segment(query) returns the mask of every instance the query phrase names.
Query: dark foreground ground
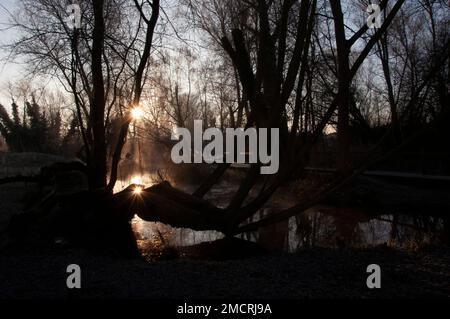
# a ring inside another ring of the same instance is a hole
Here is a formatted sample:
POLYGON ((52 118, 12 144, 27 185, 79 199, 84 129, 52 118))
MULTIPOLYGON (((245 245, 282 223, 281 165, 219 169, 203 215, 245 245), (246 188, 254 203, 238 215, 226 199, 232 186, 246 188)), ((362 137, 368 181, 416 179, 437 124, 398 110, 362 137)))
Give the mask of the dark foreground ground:
MULTIPOLYGON (((417 252, 406 252, 381 248, 366 250, 342 250, 318 249, 303 251, 294 255, 266 253, 259 252, 248 258, 248 251, 254 252, 256 248, 241 249, 243 245, 239 243, 231 248, 232 259, 223 251, 230 251, 229 247, 207 247, 198 254, 194 251, 188 252, 194 259, 171 258, 149 262, 142 260, 128 260, 99 255, 79 249, 60 248, 42 249, 29 248, 25 251, 15 251, 11 253, 0 253, 0 299, 25 298, 169 298, 173 299, 196 298, 237 299, 241 298, 262 299, 307 298, 440 297, 450 298, 450 250, 442 248, 417 252), (67 274, 66 269, 69 264, 81 265, 83 287, 79 290, 68 290, 66 284, 67 274), (369 290, 366 285, 368 264, 379 264, 382 270, 381 289, 369 290)), ((40 154, 26 154, 0 153, 0 176, 4 177, 27 173, 36 174, 40 167, 63 160, 40 154)), ((26 194, 34 189, 33 185, 16 183, 0 186, 0 245, 6 241, 2 231, 8 224, 12 215, 22 210, 26 194)))
POLYGON ((450 252, 442 249, 410 253, 381 248, 367 250, 345 251, 318 249, 303 251, 294 255, 282 254, 268 254, 247 258, 223 260, 197 260, 177 259, 148 262, 141 260, 127 260, 97 255, 77 249, 64 249, 60 248, 37 252, 22 252, 0 256, 0 295, 1 299, 18 298, 173 298, 225 298, 229 299, 250 298, 266 299, 299 298, 318 298, 433 297, 450 298, 450 252), (66 288, 66 267, 73 263, 81 265, 82 275, 82 289, 73 291, 66 288), (366 268, 371 263, 380 264, 382 271, 382 289, 369 290, 366 285, 366 268))

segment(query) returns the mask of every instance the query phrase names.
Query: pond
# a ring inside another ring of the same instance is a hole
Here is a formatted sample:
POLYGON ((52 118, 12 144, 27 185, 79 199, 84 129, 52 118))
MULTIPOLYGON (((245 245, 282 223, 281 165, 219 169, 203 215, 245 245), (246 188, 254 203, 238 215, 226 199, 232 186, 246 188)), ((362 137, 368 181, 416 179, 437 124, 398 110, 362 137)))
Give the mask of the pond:
MULTIPOLYGON (((288 222, 263 228, 258 231, 237 236, 239 238, 249 240, 257 243, 271 251, 295 252, 303 248, 322 247, 341 248, 350 247, 357 248, 372 247, 381 245, 398 248, 411 249, 416 249, 424 245, 430 245, 439 242, 439 233, 442 228, 442 221, 430 219, 428 228, 409 216, 400 216, 386 215, 346 226, 344 232, 340 226, 343 222, 341 218, 317 211, 312 210, 300 218, 291 218, 288 222)), ((146 222, 135 216, 133 220, 133 228, 138 239, 139 247, 144 250, 149 249, 158 249, 194 246, 202 243, 215 241, 224 238, 223 234, 213 231, 196 231, 188 229, 177 229, 160 223, 146 222)))
MULTIPOLYGON (((334 247, 338 248, 351 247, 371 247, 381 245, 399 248, 412 249, 439 241, 439 236, 443 228, 443 222, 440 218, 386 214, 370 217, 363 212, 350 209, 342 209, 324 206, 317 206, 310 209, 299 216, 293 217, 286 221, 260 229, 255 232, 242 234, 236 237, 254 242, 271 251, 277 251, 294 252, 302 248, 319 247, 334 247)), ((145 221, 136 216, 133 220, 132 224, 139 246, 144 253, 148 250, 159 250, 167 248, 188 247, 225 238, 223 234, 213 231, 196 231, 189 229, 178 229, 159 223, 145 221)), ((256 221, 278 209, 286 208, 296 203, 296 195, 287 191, 283 191, 282 196, 278 195, 265 207, 252 218, 256 221)), ((236 184, 224 181, 210 191, 205 198, 223 207, 236 189, 236 184)), ((148 174, 140 178, 132 177, 127 181, 121 181, 116 185, 120 191, 131 183, 143 184, 147 187, 152 185, 157 179, 156 174, 148 174)), ((175 185, 188 192, 192 192, 194 185, 175 185)))

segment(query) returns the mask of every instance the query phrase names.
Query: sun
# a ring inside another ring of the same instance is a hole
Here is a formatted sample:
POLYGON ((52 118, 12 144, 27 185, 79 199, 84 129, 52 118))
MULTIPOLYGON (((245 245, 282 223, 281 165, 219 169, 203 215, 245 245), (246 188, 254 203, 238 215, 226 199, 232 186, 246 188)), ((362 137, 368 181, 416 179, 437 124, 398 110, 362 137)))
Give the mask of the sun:
POLYGON ((144 113, 141 107, 134 107, 131 111, 131 116, 134 120, 138 120, 142 118, 144 114, 144 113))
POLYGON ((133 191, 133 194, 138 195, 140 195, 142 193, 143 189, 141 186, 136 186, 133 191))

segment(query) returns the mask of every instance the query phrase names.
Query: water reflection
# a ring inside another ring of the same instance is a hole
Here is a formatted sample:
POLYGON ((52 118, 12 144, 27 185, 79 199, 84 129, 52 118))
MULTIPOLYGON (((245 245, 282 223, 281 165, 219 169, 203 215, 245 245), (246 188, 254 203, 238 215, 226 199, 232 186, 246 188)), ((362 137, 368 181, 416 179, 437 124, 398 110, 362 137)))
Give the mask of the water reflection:
POLYGON ((350 214, 344 210, 335 211, 331 213, 326 211, 312 210, 302 216, 291 219, 289 224, 290 226, 288 233, 289 243, 289 251, 294 251, 302 248, 315 247, 337 247, 341 248, 350 247, 370 247, 382 245, 399 248, 414 249, 420 246, 437 243, 440 239, 440 234, 443 228, 443 221, 437 218, 426 216, 384 215, 371 218, 359 213, 350 214))
MULTIPOLYGON (((423 245, 436 243, 439 239, 438 235, 442 228, 442 221, 438 219, 430 220, 433 226, 427 229, 420 227, 414 217, 386 215, 364 221, 350 222, 343 217, 339 217, 316 210, 312 210, 299 217, 293 217, 288 221, 263 228, 256 232, 238 235, 237 237, 259 243, 268 250, 294 252, 304 248, 321 247, 341 248, 350 247, 358 248, 384 245, 397 248, 416 249, 423 245)), ((143 250, 160 249, 191 246, 224 238, 221 233, 213 231, 195 231, 188 229, 176 229, 164 224, 144 221, 137 216, 133 220, 133 228, 138 237, 138 242, 143 250)))
MULTIPOLYGON (((321 206, 312 208, 300 215, 283 222, 263 228, 255 232, 240 235, 237 237, 258 243, 270 250, 281 250, 289 252, 294 252, 300 249, 314 247, 368 247, 380 245, 386 245, 401 248, 416 248, 425 244, 432 244, 439 240, 439 234, 443 228, 443 221, 437 218, 421 216, 409 216, 388 214, 375 217, 370 217, 362 211, 321 206)), ((220 239, 224 237, 221 233, 213 231, 195 231, 188 229, 178 229, 159 223, 145 221, 136 216, 132 223, 139 245, 143 250, 160 249, 191 246, 220 239)), ((235 187, 226 182, 211 191, 206 198, 212 201, 220 207, 226 203, 235 187)), ((148 187, 154 184, 158 179, 157 174, 146 174, 142 176, 133 176, 127 181, 118 181, 115 191, 119 191, 134 183, 142 184, 148 187)), ((282 197, 273 200, 252 219, 256 221, 273 212, 274 209, 282 209, 281 205, 292 205, 295 198, 287 198, 285 192, 282 197)), ((185 186, 184 191, 192 190, 190 186, 185 186)))
POLYGON ((148 222, 143 220, 136 215, 132 221, 133 229, 138 235, 138 240, 152 242, 157 246, 189 246, 204 242, 212 241, 223 238, 223 234, 213 231, 194 231, 189 229, 173 228, 164 224, 156 222, 148 222))

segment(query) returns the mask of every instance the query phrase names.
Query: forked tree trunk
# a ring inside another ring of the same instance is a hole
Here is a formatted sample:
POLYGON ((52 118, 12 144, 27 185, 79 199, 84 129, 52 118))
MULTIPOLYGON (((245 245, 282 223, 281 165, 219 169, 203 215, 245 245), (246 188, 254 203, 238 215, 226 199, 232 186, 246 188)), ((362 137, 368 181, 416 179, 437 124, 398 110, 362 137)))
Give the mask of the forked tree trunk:
MULTIPOLYGON (((134 76, 134 94, 132 107, 138 106, 140 102, 143 89, 143 82, 145 82, 144 75, 150 57, 155 29, 159 16, 160 4, 160 0, 154 0, 151 6, 152 8, 151 18, 147 20, 141 6, 139 10, 142 18, 147 26, 145 41, 141 58, 138 67, 134 76)), ((121 160, 121 155, 126 142, 127 135, 129 130, 129 126, 131 122, 131 117, 128 113, 122 123, 119 133, 117 143, 115 147, 111 165, 110 179, 108 185, 108 190, 112 192, 117 181, 119 164, 121 160)), ((137 1, 136 4, 138 6, 137 1)))

